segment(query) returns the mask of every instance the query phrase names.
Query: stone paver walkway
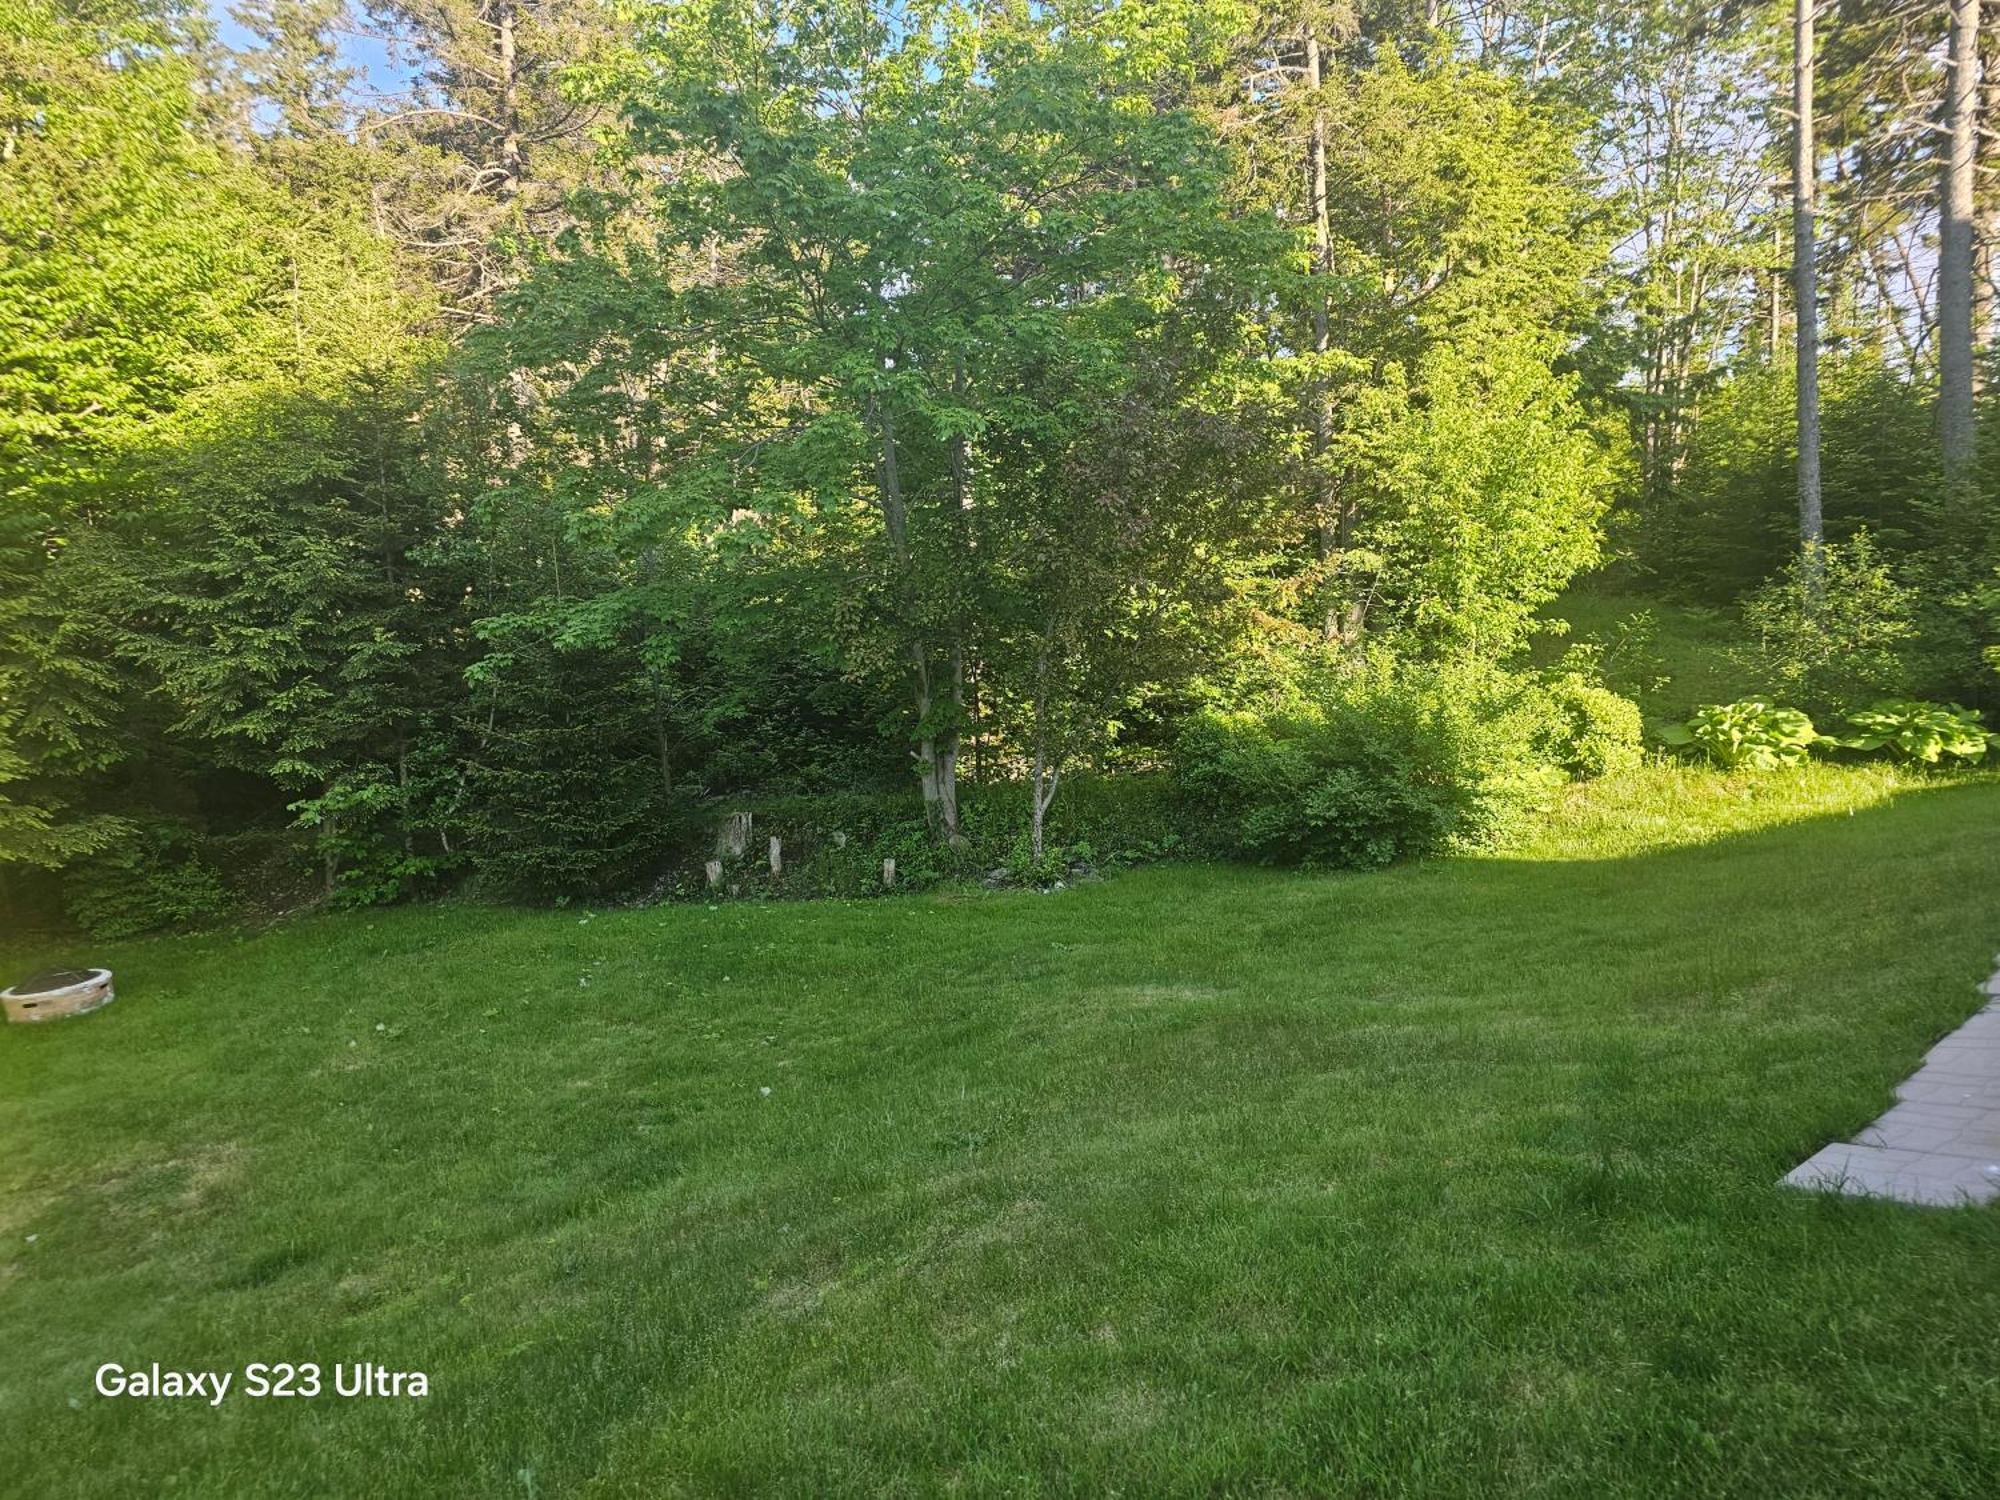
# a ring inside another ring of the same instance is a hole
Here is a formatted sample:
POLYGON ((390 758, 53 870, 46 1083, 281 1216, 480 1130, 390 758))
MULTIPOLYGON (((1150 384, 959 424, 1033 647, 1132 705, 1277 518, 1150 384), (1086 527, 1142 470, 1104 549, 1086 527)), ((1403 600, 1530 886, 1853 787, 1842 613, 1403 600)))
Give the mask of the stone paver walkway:
POLYGON ((2000 970, 1983 986, 1990 1002, 1962 1026, 1931 1049, 1922 1067, 1896 1089, 1898 1103, 1859 1133, 1856 1141, 1826 1146, 1780 1181, 1796 1187, 1885 1197, 1926 1205, 1982 1204, 2000 1196, 2000 970))

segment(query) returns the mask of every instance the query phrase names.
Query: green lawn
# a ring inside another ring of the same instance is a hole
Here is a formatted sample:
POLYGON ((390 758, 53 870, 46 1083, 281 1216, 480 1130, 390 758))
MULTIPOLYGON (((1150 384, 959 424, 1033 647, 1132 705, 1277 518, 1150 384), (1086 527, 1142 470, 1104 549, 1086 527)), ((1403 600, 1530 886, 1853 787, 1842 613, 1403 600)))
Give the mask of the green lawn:
POLYGON ((10 967, 101 956, 119 969, 120 1001, 90 1020, 0 1033, 0 1493, 15 1495, 1173 1494, 1991 1496, 2000 1492, 2000 1215, 1781 1193, 1780 1173, 1877 1114, 1929 1044, 1972 1011, 2000 940, 2000 783, 1922 786, 1881 771, 1820 768, 1757 780, 1663 771, 1573 795, 1528 849, 1349 878, 1168 866, 1063 893, 584 913, 421 908, 302 921, 270 932, 4 955, 10 967), (91 1393, 100 1362, 220 1369, 291 1358, 426 1370, 429 1398, 141 1403, 91 1393))

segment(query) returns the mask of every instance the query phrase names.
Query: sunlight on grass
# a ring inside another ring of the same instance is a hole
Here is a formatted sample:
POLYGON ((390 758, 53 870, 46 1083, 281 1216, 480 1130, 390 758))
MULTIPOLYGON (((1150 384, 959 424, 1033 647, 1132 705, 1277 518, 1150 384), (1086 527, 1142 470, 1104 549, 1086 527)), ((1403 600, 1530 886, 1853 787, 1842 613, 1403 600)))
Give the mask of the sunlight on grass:
POLYGON ((1724 775, 1697 765, 1655 758, 1637 772, 1563 788, 1530 825, 1501 847, 1474 857, 1525 860, 1585 860, 1620 858, 1655 850, 1697 845, 1812 818, 1847 815, 1888 804, 1900 796, 1957 785, 1994 782, 1994 773, 1928 773, 1906 770, 1881 761, 1847 766, 1815 761, 1794 769, 1724 775))
POLYGON ((1821 767, 1749 782, 1665 768, 1575 797, 1532 852, 1323 877, 1166 865, 1069 892, 551 913, 433 906, 309 919, 270 930, 91 947, 119 971, 119 1002, 86 1021, 0 1032, 0 1408, 13 1492, 51 1496, 264 1494, 765 1494, 1370 1492, 1483 1498, 1507 1474, 1535 1493, 1605 1496, 1998 1493, 2000 1216, 1778 1192, 1780 1173, 1873 1117, 1928 1045, 1972 1010, 1998 937, 2000 788, 1821 767), (103 1360, 214 1368, 287 1357, 428 1371, 429 1398, 177 1406, 96 1397, 90 1373, 103 1360))

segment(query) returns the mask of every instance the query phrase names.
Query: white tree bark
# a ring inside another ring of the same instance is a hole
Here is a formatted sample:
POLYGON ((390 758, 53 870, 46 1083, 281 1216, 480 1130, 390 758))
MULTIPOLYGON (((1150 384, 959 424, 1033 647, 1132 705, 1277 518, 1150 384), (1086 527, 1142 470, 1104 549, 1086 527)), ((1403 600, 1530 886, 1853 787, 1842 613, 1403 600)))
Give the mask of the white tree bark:
POLYGON ((1978 155, 1978 53, 1980 0, 1950 0, 1950 51, 1945 119, 1949 143, 1942 178, 1938 305, 1940 396, 1939 421, 1940 445, 1947 487, 1955 492, 1971 481, 1976 459, 1974 360, 1975 183, 1978 155))
POLYGON ((1806 560, 1808 585, 1816 589, 1824 534, 1821 491, 1817 281, 1815 222, 1818 165, 1815 141, 1814 96, 1815 39, 1814 34, 1814 0, 1794 0, 1793 285, 1796 317, 1797 425, 1797 475, 1800 539, 1806 560))

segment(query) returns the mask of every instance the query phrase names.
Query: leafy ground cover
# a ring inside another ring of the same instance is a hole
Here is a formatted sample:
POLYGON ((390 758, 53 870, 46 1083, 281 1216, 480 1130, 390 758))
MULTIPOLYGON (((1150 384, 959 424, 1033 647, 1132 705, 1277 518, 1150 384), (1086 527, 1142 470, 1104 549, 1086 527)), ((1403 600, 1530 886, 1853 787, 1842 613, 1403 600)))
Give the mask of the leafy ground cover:
POLYGON ((1757 779, 1661 767, 1568 795, 1530 843, 1503 855, 1320 878, 1194 865, 1159 866, 1065 893, 533 913, 434 906, 313 918, 267 931, 3 954, 9 970, 93 958, 118 968, 120 1001, 89 1021, 0 1033, 0 1414, 11 1494, 1123 1494, 1992 1495, 2000 1486, 2000 1216, 1781 1193, 1777 1176, 1877 1113, 1929 1043, 1970 1013, 1999 941, 2000 783, 1818 765, 1757 779), (221 1369, 289 1358, 427 1371, 428 1398, 150 1403, 94 1395, 99 1363, 221 1369))

